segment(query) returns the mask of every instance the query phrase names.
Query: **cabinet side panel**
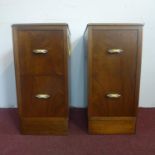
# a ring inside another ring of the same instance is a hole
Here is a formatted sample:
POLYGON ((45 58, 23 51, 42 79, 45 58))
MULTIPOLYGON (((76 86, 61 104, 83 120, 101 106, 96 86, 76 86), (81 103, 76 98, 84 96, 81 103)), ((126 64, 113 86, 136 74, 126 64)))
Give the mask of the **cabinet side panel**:
POLYGON ((138 33, 138 46, 137 61, 136 72, 136 76, 135 91, 135 113, 137 114, 138 107, 139 97, 140 82, 141 70, 141 66, 142 52, 142 44, 143 30, 142 26, 139 26, 138 33))
POLYGON ((87 31, 86 36, 87 40, 86 38, 87 46, 87 65, 86 63, 87 67, 87 91, 88 107, 88 117, 92 116, 91 115, 92 107, 91 105, 92 99, 91 95, 92 97, 92 31, 91 27, 88 27, 86 33, 87 31))
POLYGON ((21 91, 20 76, 20 71, 19 58, 18 43, 18 28, 17 30, 14 26, 12 29, 13 39, 13 45, 14 59, 15 69, 16 83, 17 99, 17 103, 18 107, 19 115, 22 115, 21 110, 21 91))
POLYGON ((66 113, 67 118, 68 117, 69 111, 69 102, 70 100, 69 95, 70 97, 69 88, 69 79, 68 81, 69 75, 69 66, 70 68, 69 63, 69 57, 70 51, 68 50, 70 50, 68 46, 70 45, 70 38, 68 37, 69 33, 69 30, 67 28, 63 31, 64 35, 64 74, 65 90, 65 106, 68 106, 66 113))

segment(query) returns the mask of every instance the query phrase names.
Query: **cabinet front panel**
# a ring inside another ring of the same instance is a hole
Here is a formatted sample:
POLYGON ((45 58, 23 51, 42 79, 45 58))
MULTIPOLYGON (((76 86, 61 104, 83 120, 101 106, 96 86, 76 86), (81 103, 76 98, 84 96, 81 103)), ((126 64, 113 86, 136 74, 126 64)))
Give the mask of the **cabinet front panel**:
POLYGON ((93 29, 91 33, 91 52, 89 57, 90 59, 89 67, 90 71, 89 84, 89 115, 96 116, 129 116, 135 115, 135 105, 134 100, 136 68, 137 50, 137 44, 138 38, 137 30, 109 30, 93 29))
POLYGON ((65 84, 63 76, 21 76, 21 85, 22 105, 21 109, 22 113, 22 117, 48 117, 52 116, 59 117, 66 117, 67 115, 68 110, 67 101, 67 95, 65 89, 65 84))
POLYGON ((65 65, 64 58, 65 55, 64 50, 64 34, 62 30, 49 30, 51 31, 45 30, 32 30, 34 31, 29 30, 21 31, 19 29, 18 34, 18 51, 20 59, 19 61, 20 65, 20 71, 22 75, 28 74, 43 75, 41 74, 59 75, 63 75, 64 73, 64 63, 65 65))

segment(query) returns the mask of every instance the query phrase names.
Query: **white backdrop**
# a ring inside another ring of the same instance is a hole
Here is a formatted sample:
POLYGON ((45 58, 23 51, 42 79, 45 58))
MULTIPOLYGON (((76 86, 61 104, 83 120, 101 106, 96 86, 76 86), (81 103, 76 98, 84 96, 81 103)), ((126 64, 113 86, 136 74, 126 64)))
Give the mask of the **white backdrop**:
POLYGON ((94 23, 98 22, 105 23, 145 23, 144 29, 143 50, 142 65, 141 84, 139 105, 147 107, 155 107, 155 48, 155 0, 116 0, 118 1, 110 0, 0 0, 0 107, 15 107, 16 105, 15 79, 14 74, 12 42, 11 25, 15 23, 53 23, 64 22, 68 23, 71 31, 72 46, 71 65, 71 105, 75 107, 86 107, 86 98, 84 88, 84 53, 82 37, 87 23, 94 23))

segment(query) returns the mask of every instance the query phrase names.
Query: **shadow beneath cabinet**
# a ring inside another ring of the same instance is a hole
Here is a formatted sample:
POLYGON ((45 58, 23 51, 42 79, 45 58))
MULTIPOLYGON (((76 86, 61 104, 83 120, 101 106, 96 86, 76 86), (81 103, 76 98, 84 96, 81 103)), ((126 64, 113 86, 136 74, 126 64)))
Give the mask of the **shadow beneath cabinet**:
POLYGON ((17 108, 1 108, 0 111, 0 135, 13 135, 20 134, 19 125, 19 119, 18 115, 17 108))
POLYGON ((85 108, 72 108, 70 109, 69 120, 69 134, 75 134, 77 135, 87 133, 87 109, 85 108))

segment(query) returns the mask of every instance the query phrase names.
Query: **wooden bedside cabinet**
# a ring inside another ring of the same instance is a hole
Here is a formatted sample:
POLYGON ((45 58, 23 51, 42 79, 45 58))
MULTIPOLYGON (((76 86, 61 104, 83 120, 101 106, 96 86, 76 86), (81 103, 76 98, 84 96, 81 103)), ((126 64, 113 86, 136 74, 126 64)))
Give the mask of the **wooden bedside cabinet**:
POLYGON ((135 133, 139 91, 140 74, 141 58, 142 34, 142 24, 88 24, 85 32, 85 36, 87 49, 87 59, 88 81, 88 129, 90 134, 116 134, 131 133, 135 133))
POLYGON ((68 114, 69 110, 68 97, 68 70, 69 48, 69 30, 67 24, 17 24, 12 26, 13 32, 14 56, 15 65, 16 73, 16 79, 17 95, 19 112, 20 118, 20 122, 21 132, 24 134, 67 134, 68 128, 68 114))

